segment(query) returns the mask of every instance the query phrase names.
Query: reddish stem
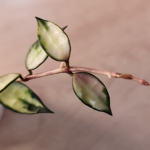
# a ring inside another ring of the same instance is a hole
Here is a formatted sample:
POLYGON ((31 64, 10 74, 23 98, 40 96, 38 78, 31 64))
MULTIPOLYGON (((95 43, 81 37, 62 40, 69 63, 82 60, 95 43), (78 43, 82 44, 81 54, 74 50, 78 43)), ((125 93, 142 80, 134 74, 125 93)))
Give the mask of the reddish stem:
POLYGON ((66 66, 63 62, 60 67, 60 68, 50 71, 49 71, 42 73, 30 75, 27 75, 22 78, 25 80, 16 80, 19 81, 27 81, 29 80, 38 78, 51 75, 56 74, 63 73, 67 73, 69 74, 79 72, 86 72, 91 73, 104 75, 109 77, 107 78, 120 78, 132 80, 136 81, 143 85, 148 86, 149 86, 149 83, 146 81, 142 79, 137 78, 129 74, 126 74, 114 72, 102 71, 95 69, 80 67, 74 67, 76 66, 70 67, 66 66))
POLYGON ((70 70, 72 72, 80 72, 80 71, 92 73, 104 75, 108 76, 108 78, 112 78, 110 77, 116 78, 120 78, 132 80, 136 81, 142 84, 142 85, 149 86, 149 83, 146 81, 142 79, 137 78, 129 74, 126 74, 114 72, 102 71, 94 69, 81 67, 77 67, 73 66, 75 67, 70 67, 69 71, 70 70))

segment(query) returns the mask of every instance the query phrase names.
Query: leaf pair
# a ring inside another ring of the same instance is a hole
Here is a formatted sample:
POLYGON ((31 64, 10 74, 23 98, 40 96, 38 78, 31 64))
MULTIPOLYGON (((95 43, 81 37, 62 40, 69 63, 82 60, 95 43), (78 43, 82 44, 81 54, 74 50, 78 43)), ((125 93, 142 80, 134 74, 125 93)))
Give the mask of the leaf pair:
POLYGON ((11 110, 17 112, 27 114, 44 113, 54 113, 47 108, 45 106, 37 95, 29 88, 25 85, 21 83, 14 81, 21 76, 19 75, 21 74, 8 74, 1 77, 0 78, 0 103, 11 110))
POLYGON ((27 54, 25 63, 28 70, 33 70, 40 66, 48 57, 49 56, 53 59, 59 61, 66 61, 69 59, 71 50, 70 42, 68 37, 64 31, 67 27, 61 28, 55 24, 51 22, 37 18, 38 26, 38 37, 39 39, 32 45, 27 54))

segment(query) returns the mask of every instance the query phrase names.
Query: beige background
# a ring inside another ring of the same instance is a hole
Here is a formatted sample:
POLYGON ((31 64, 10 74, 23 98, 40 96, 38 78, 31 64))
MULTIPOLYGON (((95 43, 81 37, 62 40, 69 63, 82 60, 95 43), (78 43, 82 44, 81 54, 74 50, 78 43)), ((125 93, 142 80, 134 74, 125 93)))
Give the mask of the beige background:
MULTIPOLYGON (((35 16, 52 21, 62 27, 68 25, 66 32, 71 40, 72 49, 70 61, 71 65, 90 67, 99 69, 126 73, 130 73, 136 76, 150 81, 150 1, 148 0, 53 0, 0 0, 0 75, 17 72, 27 74, 24 63, 26 54, 30 46, 37 38, 37 28, 35 16)), ((111 98, 111 105, 113 117, 103 113, 95 111, 84 105, 78 99, 72 91, 71 80, 70 76, 63 74, 51 76, 31 81, 27 83, 41 98, 48 108, 54 111, 56 114, 21 115, 5 109, 4 115, 0 125, 0 150, 93 150, 148 150, 150 146, 150 87, 143 86, 133 81, 127 81, 120 79, 112 79, 99 75, 98 76, 107 87, 111 98)), ((57 68, 60 64, 49 58, 44 65, 34 71, 34 73, 41 72, 57 68)))

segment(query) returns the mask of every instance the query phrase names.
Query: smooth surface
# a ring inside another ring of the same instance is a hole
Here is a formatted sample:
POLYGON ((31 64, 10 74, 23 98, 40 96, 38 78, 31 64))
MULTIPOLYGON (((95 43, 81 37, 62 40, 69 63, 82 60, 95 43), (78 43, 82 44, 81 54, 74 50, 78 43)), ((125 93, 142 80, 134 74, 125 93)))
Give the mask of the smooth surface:
POLYGON ((4 90, 0 93, 0 103, 7 107, 11 110, 19 113, 28 114, 45 113, 51 113, 51 111, 46 108, 39 97, 29 88, 23 84, 19 82, 13 82, 4 90))
POLYGON ((44 20, 40 18, 36 18, 38 25, 38 38, 42 47, 49 56, 53 59, 59 61, 67 61, 69 58, 71 49, 70 44, 68 37, 63 30, 63 29, 54 23, 50 21, 44 20))
POLYGON ((28 52, 26 56, 26 60, 25 65, 26 63, 26 68, 29 70, 33 70, 37 68, 46 60, 48 56, 44 50, 42 48, 38 40, 31 46, 31 47, 28 52))
POLYGON ((95 76, 91 74, 82 72, 78 72, 80 73, 75 73, 72 77, 72 83, 73 89, 77 97, 86 105, 94 109, 99 111, 108 113, 108 114, 112 115, 111 113, 110 102, 110 98, 107 90, 103 83, 95 76))
MULTIPOLYGON (((93 1, 87 0, 78 0, 74 1, 66 0, 31 0, 15 0, 11 1, 5 0, 1 0, 0 11, 1 9, 0 18, 1 19, 0 26, 0 75, 16 72, 27 74, 25 66, 25 57, 30 46, 37 38, 37 25, 35 16, 53 21, 63 27, 69 25, 65 31, 68 35, 70 39, 72 48, 70 64, 73 66, 81 66, 126 73, 131 73, 131 74, 144 79, 150 82, 150 13, 150 0, 119 0, 97 0, 93 1)), ((106 114, 92 110, 79 101, 72 90, 71 79, 69 75, 61 74, 30 81, 27 83, 40 97, 47 106, 56 113, 52 114, 39 114, 31 116, 13 113, 6 109, 4 115, 0 123, 0 150, 93 150, 148 150, 150 147, 150 87, 143 86, 135 82, 121 79, 112 79, 99 75, 98 76, 106 86, 109 92, 113 117, 106 114)), ((57 68, 60 64, 49 58, 44 64, 34 71, 34 73, 41 72, 57 68)))
POLYGON ((0 93, 2 91, 10 84, 18 78, 19 78, 20 74, 17 74, 13 73, 11 74, 7 74, 0 77, 0 93))

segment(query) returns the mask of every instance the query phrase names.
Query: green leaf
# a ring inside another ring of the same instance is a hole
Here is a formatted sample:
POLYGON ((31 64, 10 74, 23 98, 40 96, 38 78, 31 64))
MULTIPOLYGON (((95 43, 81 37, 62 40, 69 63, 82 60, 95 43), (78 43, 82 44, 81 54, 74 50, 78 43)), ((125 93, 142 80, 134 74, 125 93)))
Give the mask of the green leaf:
POLYGON ((83 72, 79 72, 74 74, 73 73, 72 80, 73 89, 76 95, 83 103, 92 108, 98 111, 100 111, 110 114, 108 115, 112 115, 112 114, 110 106, 110 98, 107 90, 105 86, 98 78, 91 74, 83 72))
POLYGON ((20 74, 16 73, 12 73, 14 74, 7 74, 0 77, 0 92, 1 92, 9 85, 13 82, 18 78, 20 77, 20 74))
POLYGON ((43 50, 41 46, 39 41, 37 40, 31 47, 28 52, 26 58, 25 65, 26 63, 26 68, 29 70, 33 70, 40 66, 48 57, 47 53, 43 50))
POLYGON ((8 86, 4 91, 0 93, 0 103, 9 109, 16 112, 26 114, 46 113, 54 113, 51 111, 47 108, 45 106, 37 95, 29 88, 25 85, 21 83, 17 82, 14 82, 8 86))
MULTIPOLYGON (((26 68, 29 70, 33 70, 39 67, 48 57, 47 53, 43 50, 41 46, 39 41, 37 40, 30 48, 26 56, 26 62, 25 60, 26 68)), ((66 26, 62 28, 63 31, 68 27, 66 26)))
POLYGON ((64 29, 62 29, 57 25, 49 21, 44 20, 36 17, 38 25, 38 36, 40 43, 42 47, 49 56, 55 60, 60 61, 68 61, 68 60, 70 56, 71 49, 70 42, 68 37, 64 31, 64 29))

